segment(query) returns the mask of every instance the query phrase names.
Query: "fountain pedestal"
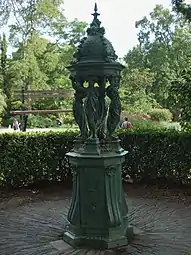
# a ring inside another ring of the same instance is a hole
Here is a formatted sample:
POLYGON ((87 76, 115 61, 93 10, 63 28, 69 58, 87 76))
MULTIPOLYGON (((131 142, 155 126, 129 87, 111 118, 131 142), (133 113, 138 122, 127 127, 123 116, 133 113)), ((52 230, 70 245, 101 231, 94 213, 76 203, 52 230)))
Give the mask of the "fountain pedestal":
POLYGON ((119 140, 113 141, 106 141, 101 145, 98 139, 88 139, 82 146, 82 147, 67 154, 69 158, 73 171, 73 191, 72 200, 68 215, 69 227, 64 234, 64 240, 68 243, 75 247, 81 247, 103 249, 113 248, 121 246, 127 245, 132 236, 131 228, 128 227, 128 210, 122 186, 121 173, 121 168, 127 152, 122 149, 119 144, 119 140))

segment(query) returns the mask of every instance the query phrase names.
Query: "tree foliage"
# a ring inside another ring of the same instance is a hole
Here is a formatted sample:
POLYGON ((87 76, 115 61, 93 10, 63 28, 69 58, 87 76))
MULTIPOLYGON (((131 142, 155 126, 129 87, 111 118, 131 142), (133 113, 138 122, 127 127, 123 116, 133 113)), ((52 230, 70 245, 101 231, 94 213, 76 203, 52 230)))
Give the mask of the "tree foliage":
POLYGON ((3 92, 0 90, 0 124, 2 120, 2 118, 1 118, 6 106, 5 96, 3 92))
MULTIPOLYGON (((22 85, 26 90, 63 89, 71 88, 70 82, 68 76, 68 72, 66 68, 71 60, 77 45, 84 35, 87 24, 76 19, 70 22, 65 18, 63 10, 63 0, 58 0, 54 1, 50 0, 10 0, 4 2, 3 8, 0 11, 0 20, 1 26, 8 25, 9 29, 8 45, 13 49, 12 57, 7 58, 7 41, 4 35, 1 44, 1 88, 9 101, 11 106, 7 110, 20 108, 19 98, 14 95, 14 90, 21 90, 22 85)), ((48 98, 39 100, 31 103, 26 101, 26 106, 36 108, 45 109, 65 107, 71 107, 71 103, 66 99, 56 98, 48 98)))
MULTIPOLYGON (((1 39, 0 72, 0 88, 7 104, 7 112, 11 109, 18 109, 21 105, 20 99, 14 93, 15 90, 20 90, 23 85, 25 90, 62 89, 70 89, 71 85, 68 75, 67 67, 79 42, 84 35, 87 24, 76 19, 70 22, 66 18, 64 14, 62 0, 6 0, 0 12, 0 20, 1 26, 8 25, 9 29, 9 35, 3 35, 1 39), (7 51, 8 46, 13 48, 13 53, 11 57, 8 56, 7 51)), ((168 108, 173 114, 175 119, 179 119, 185 123, 189 123, 191 119, 190 111, 191 107, 189 100, 191 96, 191 25, 188 21, 190 7, 180 0, 173 0, 174 9, 165 9, 162 5, 157 5, 149 15, 136 22, 136 26, 138 31, 138 44, 124 56, 126 67, 122 74, 122 84, 121 91, 122 105, 124 110, 134 113, 148 113, 154 108, 168 108), (181 11, 183 7, 188 11, 181 11)), ((48 98, 35 101, 36 102, 26 101, 26 106, 38 109, 46 109, 71 108, 71 103, 68 99, 54 98, 48 98)))
MULTIPOLYGON (((157 102, 161 107, 170 109, 177 120, 179 116, 183 121, 185 114, 185 105, 190 103, 188 101, 185 103, 186 93, 188 93, 189 88, 188 81, 190 79, 191 61, 191 31, 190 23, 187 22, 182 15, 178 14, 170 9, 166 9, 160 5, 157 5, 147 18, 145 17, 136 22, 136 26, 139 31, 138 36, 139 44, 130 51, 127 54, 124 59, 130 71, 127 76, 131 75, 131 72, 136 72, 137 67, 144 75, 146 69, 148 72, 153 77, 149 87, 145 90, 145 94, 157 102), (187 77, 185 81, 185 74, 187 74, 187 77), (182 88, 186 86, 186 90, 182 88)), ((135 86, 134 95, 142 91, 142 84, 138 90, 135 86)), ((127 87, 131 86, 126 81, 127 87)), ((146 81, 141 81, 146 85, 146 81)), ((191 120, 189 116, 188 121, 191 120)))
POLYGON ((153 81, 154 76, 153 75, 150 70, 151 69, 147 69, 135 68, 131 69, 127 67, 123 72, 121 85, 122 85, 121 93, 122 103, 123 109, 131 113, 148 113, 153 107, 157 107, 158 105, 156 101, 152 96, 152 94, 150 91, 153 81))
POLYGON ((183 14, 183 15, 185 18, 186 19, 189 21, 191 21, 191 4, 186 4, 184 0, 172 0, 172 3, 174 7, 174 10, 178 12, 179 13, 183 14))

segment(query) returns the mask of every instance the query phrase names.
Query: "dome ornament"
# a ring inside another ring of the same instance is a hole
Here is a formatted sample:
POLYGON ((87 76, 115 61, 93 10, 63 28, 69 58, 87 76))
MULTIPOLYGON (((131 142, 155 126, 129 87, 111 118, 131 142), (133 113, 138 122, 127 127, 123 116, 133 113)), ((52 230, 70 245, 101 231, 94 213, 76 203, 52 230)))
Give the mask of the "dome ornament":
POLYGON ((94 11, 95 12, 91 15, 94 16, 94 20, 96 20, 98 17, 99 16, 101 15, 98 13, 97 3, 95 3, 94 11))
POLYGON ((98 12, 97 3, 95 3, 94 12, 95 13, 91 14, 94 18, 91 24, 90 23, 90 27, 87 30, 87 34, 90 35, 94 35, 98 34, 103 35, 105 34, 105 29, 102 27, 100 27, 101 23, 102 22, 98 19, 98 15, 99 17, 100 15, 98 12))

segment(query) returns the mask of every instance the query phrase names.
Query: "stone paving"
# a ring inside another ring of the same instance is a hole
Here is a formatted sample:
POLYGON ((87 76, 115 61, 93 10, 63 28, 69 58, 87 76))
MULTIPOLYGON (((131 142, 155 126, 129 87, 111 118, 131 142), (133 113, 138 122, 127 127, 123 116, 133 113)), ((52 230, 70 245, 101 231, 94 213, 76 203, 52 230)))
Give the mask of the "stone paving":
POLYGON ((132 224, 142 230, 143 232, 135 237, 134 242, 128 247, 113 251, 112 250, 104 251, 75 250, 69 246, 65 245, 61 239, 62 234, 67 222, 66 219, 70 201, 71 193, 62 191, 62 193, 44 197, 33 201, 30 198, 23 203, 22 198, 19 203, 12 203, 19 199, 13 198, 10 200, 0 204, 0 255, 67 255, 107 255, 152 255, 191 255, 191 205, 167 199, 158 199, 150 197, 140 198, 140 195, 134 195, 128 194, 128 203, 130 211, 130 220, 132 224))

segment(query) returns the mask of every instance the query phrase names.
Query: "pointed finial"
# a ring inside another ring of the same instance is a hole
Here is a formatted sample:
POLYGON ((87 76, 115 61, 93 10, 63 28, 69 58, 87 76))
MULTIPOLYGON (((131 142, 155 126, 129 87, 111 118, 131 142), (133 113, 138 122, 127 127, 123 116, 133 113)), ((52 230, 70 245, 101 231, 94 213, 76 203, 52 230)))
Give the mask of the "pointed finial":
POLYGON ((98 3, 95 3, 94 12, 97 12, 98 11, 97 4, 98 3))
POLYGON ((100 27, 101 23, 101 22, 98 18, 98 17, 100 14, 98 12, 97 3, 95 3, 94 12, 95 13, 91 14, 94 18, 91 24, 90 23, 90 27, 87 30, 87 34, 90 35, 96 35, 94 34, 104 35, 105 33, 105 29, 102 27, 100 27))
POLYGON ((97 18, 100 14, 96 11, 98 11, 97 4, 96 2, 95 4, 94 11, 95 12, 91 15, 94 16, 94 19, 98 19, 97 18))

